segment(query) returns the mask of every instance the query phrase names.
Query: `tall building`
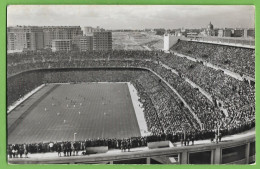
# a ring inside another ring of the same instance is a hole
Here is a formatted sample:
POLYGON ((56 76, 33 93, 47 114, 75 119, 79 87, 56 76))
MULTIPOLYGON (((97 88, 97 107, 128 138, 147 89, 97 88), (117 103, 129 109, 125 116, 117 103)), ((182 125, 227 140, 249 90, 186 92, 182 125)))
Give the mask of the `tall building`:
POLYGON ((93 35, 93 50, 112 50, 112 32, 107 32, 107 31, 105 32, 94 32, 93 35))
POLYGON ((29 50, 33 51, 41 49, 43 49, 44 45, 43 33, 43 29, 41 27, 33 26, 16 26, 14 27, 8 27, 7 30, 7 50, 10 51, 20 51, 29 50))
POLYGON ((106 30, 102 28, 101 29, 98 25, 96 28, 92 27, 87 26, 89 27, 84 27, 83 30, 84 35, 91 35, 92 36, 94 32, 102 32, 106 30))
POLYGON ((57 39, 68 39, 72 40, 75 37, 79 35, 83 35, 83 31, 82 31, 80 26, 45 26, 44 28, 43 26, 44 38, 44 47, 47 48, 51 48, 52 46, 52 40, 57 39))
POLYGON ((231 29, 219 29, 218 32, 218 37, 231 37, 232 33, 231 29))
POLYGON ((255 38, 255 29, 245 29, 244 32, 244 36, 247 37, 255 38))
POLYGON ((214 31, 215 36, 218 36, 218 33, 219 29, 217 28, 215 28, 214 31))
POLYGON ((93 35, 94 29, 93 27, 84 27, 83 31, 84 33, 84 35, 93 35))
POLYGON ((67 52, 71 50, 72 48, 72 43, 70 39, 54 39, 56 40, 52 40, 52 50, 53 52, 60 51, 67 51, 67 52))
POLYGON ((234 29, 233 32, 233 37, 244 37, 244 29, 234 29))
POLYGON ((74 50, 84 51, 88 51, 93 50, 93 36, 82 36, 81 35, 74 37, 74 38, 72 42, 72 44, 74 48, 74 50))

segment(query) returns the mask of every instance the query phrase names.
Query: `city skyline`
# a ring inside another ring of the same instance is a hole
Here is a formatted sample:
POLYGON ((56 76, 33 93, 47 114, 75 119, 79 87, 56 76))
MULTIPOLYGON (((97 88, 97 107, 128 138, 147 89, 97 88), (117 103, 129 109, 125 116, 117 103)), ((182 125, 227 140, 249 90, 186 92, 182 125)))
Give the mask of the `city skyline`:
POLYGON ((157 28, 173 29, 184 28, 197 29, 206 28, 210 21, 216 28, 254 28, 255 17, 254 13, 255 11, 254 6, 242 5, 233 6, 229 5, 222 6, 216 5, 205 5, 201 6, 189 5, 190 6, 178 5, 133 5, 129 6, 125 5, 109 5, 109 7, 104 5, 10 5, 7 10, 7 26, 25 25, 30 26, 79 26, 83 27, 88 26, 94 27, 99 26, 106 29, 134 29, 157 28), (74 18, 69 21, 68 18, 74 18))

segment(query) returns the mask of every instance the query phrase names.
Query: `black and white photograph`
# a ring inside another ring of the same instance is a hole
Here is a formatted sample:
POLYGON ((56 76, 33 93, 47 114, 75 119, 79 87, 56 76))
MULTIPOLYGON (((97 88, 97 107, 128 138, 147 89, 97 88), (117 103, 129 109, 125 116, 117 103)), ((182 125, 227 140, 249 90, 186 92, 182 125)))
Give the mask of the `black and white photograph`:
POLYGON ((7 10, 7 20, 6 97, 7 111, 6 120, 7 160, 9 164, 169 164, 247 164, 255 164, 255 7, 251 5, 8 5, 7 10))

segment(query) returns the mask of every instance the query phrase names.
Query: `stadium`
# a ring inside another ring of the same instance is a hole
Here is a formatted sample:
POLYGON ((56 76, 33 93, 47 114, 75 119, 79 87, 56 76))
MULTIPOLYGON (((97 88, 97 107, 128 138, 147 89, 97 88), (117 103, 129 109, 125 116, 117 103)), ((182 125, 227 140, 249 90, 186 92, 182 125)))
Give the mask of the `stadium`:
POLYGON ((255 163, 255 50, 251 48, 192 41, 188 40, 180 40, 171 47, 169 54, 162 51, 131 50, 94 51, 86 52, 51 52, 45 51, 7 54, 7 100, 8 112, 7 119, 8 137, 7 153, 9 157, 7 162, 16 164, 53 163, 66 164, 70 163, 77 164, 246 164, 255 163), (29 158, 11 158, 13 149, 19 154, 27 151, 29 158))

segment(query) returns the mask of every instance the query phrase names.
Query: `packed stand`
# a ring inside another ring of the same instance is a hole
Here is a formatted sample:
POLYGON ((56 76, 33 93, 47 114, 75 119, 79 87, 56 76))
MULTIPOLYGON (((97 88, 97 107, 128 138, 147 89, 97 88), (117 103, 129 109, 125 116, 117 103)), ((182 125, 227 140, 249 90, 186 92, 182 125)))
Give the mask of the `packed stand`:
POLYGON ((223 106, 228 112, 228 117, 221 120, 226 122, 223 123, 223 128, 231 128, 244 123, 252 123, 255 119, 255 86, 248 83, 248 81, 240 81, 236 79, 224 74, 224 72, 220 70, 216 70, 205 66, 199 62, 194 62, 189 60, 185 58, 179 57, 173 54, 165 54, 161 57, 161 61, 179 72, 181 72, 181 76, 186 77, 195 83, 202 88, 207 92, 213 96, 213 99, 222 100, 224 105, 216 105, 219 106, 223 106))
MULTIPOLYGON (((221 129, 222 135, 234 134, 254 127, 255 123, 255 87, 245 82, 239 81, 226 75, 222 72, 209 68, 198 62, 193 62, 185 58, 178 57, 173 54, 165 54, 159 51, 125 51, 101 52, 54 52, 45 52, 12 54, 8 54, 7 65, 8 82, 7 87, 8 94, 7 102, 9 106, 14 102, 33 89, 43 83, 63 82, 104 81, 131 81, 138 91, 139 96, 144 108, 145 117, 149 131, 154 135, 146 138, 151 141, 156 141, 159 136, 165 134, 166 138, 174 142, 179 141, 183 138, 182 128, 181 124, 188 124, 187 135, 194 136, 194 140, 211 138, 213 131, 216 127, 216 122, 223 121, 221 129), (205 130, 196 130, 197 123, 188 110, 176 95, 156 76, 148 72, 142 73, 138 79, 139 72, 124 71, 112 70, 107 71, 89 70, 87 74, 79 70, 58 71, 52 72, 50 68, 86 68, 90 67, 104 68, 109 67, 122 67, 147 68, 153 70, 171 85, 180 94, 202 122, 205 130), (215 98, 224 102, 223 107, 227 109, 229 116, 225 117, 216 104, 209 101, 198 89, 194 88, 185 81, 185 76, 209 93, 215 98), (29 70, 34 70, 36 69, 44 69, 49 74, 39 76, 40 73, 30 72, 30 77, 27 72, 19 75, 14 75, 29 70), (162 66, 160 62, 178 71, 178 76, 170 70, 162 66)), ((195 42, 189 42, 181 41, 176 44, 174 49, 181 53, 194 57, 200 57, 219 66, 223 66, 223 62, 215 57, 221 58, 225 57, 233 61, 225 66, 228 68, 251 74, 254 69, 254 57, 249 57, 255 53, 250 50, 225 47, 217 45, 213 45, 202 47, 195 42), (226 51, 220 57, 217 51, 226 51), (234 60, 239 60, 239 66, 234 60), (200 55, 207 52, 207 56, 200 55)), ((11 145, 10 152, 17 151, 17 146, 11 145)), ((111 148, 118 148, 120 144, 115 144, 113 141, 111 148)), ((34 148, 34 151, 28 149, 28 152, 32 153, 39 150, 34 148)), ((146 145, 142 143, 137 146, 146 145)))
POLYGON ((184 54, 197 59, 201 59, 208 62, 226 69, 233 71, 242 75, 245 74, 249 76, 254 78, 255 76, 255 50, 253 49, 249 49, 240 47, 236 47, 221 45, 187 41, 180 40, 180 41, 171 48, 171 50, 176 51, 182 54, 184 54))
POLYGON ((197 123, 190 114, 189 110, 185 107, 182 102, 174 93, 170 92, 171 89, 167 88, 160 80, 160 79, 151 73, 147 72, 148 73, 143 73, 140 77, 133 82, 137 90, 140 97, 140 101, 145 105, 144 110, 146 121, 148 125, 148 130, 153 134, 157 135, 161 133, 165 133, 165 134, 178 132, 182 132, 184 129, 184 127, 188 128, 188 130, 192 131, 199 128, 197 123), (151 109, 152 113, 149 113, 151 109), (188 126, 183 126, 186 124, 188 126))

